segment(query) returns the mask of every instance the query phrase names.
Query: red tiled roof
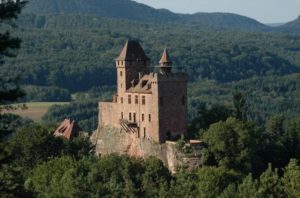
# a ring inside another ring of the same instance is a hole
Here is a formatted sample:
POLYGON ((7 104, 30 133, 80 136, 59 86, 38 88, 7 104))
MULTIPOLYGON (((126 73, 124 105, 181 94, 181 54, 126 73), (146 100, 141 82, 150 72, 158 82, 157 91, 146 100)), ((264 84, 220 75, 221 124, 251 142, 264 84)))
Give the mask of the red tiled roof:
POLYGON ((65 119, 56 130, 54 133, 54 136, 57 137, 63 137, 67 139, 67 140, 71 140, 73 137, 77 136, 80 130, 80 129, 77 124, 74 120, 66 119, 65 119))

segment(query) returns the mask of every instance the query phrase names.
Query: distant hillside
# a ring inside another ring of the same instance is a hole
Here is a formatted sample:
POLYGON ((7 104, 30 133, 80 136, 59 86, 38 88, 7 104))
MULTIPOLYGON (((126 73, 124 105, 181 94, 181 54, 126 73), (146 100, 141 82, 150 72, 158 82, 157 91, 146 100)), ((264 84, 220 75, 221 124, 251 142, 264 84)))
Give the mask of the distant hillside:
POLYGON ((31 0, 25 9, 25 13, 42 14, 75 14, 94 15, 102 17, 124 19, 144 22, 161 23, 171 22, 172 23, 189 23, 215 27, 218 28, 224 28, 238 30, 252 30, 250 31, 264 30, 268 29, 268 26, 262 24, 250 18, 234 14, 220 13, 199 13, 190 15, 188 14, 177 14, 164 9, 155 9, 145 5, 129 0, 88 0, 90 1, 82 0, 31 0))
POLYGON ((281 26, 276 29, 280 31, 281 31, 281 32, 294 33, 300 34, 300 15, 298 18, 293 21, 292 21, 281 26))
POLYGON ((139 39, 147 54, 152 59, 151 66, 157 65, 164 47, 168 47, 174 62, 174 69, 184 69, 188 72, 190 81, 200 81, 204 79, 212 79, 221 82, 228 82, 251 78, 255 76, 282 75, 300 72, 300 37, 268 33, 249 33, 245 32, 210 29, 195 25, 173 24, 161 24, 134 22, 129 20, 111 19, 100 17, 68 14, 56 15, 43 15, 23 14, 18 21, 19 31, 14 33, 24 41, 17 57, 6 61, 6 68, 2 68, 1 72, 19 73, 23 76, 22 83, 29 85, 52 86, 67 89, 73 92, 87 90, 95 86, 114 85, 116 78, 114 60, 118 55, 125 41, 129 38, 139 39))

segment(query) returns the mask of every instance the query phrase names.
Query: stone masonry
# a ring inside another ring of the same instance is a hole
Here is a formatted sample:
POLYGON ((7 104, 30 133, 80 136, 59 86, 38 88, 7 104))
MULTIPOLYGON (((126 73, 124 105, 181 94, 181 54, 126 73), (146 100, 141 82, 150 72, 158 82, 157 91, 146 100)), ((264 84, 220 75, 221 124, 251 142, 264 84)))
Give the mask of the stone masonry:
POLYGON ((146 138, 151 139, 159 143, 163 143, 168 140, 178 139, 181 135, 186 133, 187 129, 187 75, 184 73, 172 73, 172 62, 165 48, 160 63, 160 72, 156 73, 152 72, 147 73, 147 67, 149 63, 149 59, 137 41, 127 41, 119 56, 116 60, 117 74, 117 92, 114 96, 112 102, 99 102, 99 122, 101 127, 110 126, 122 129, 125 131, 134 133, 136 138, 146 138))
POLYGON ((172 61, 166 49, 165 49, 159 62, 159 72, 149 72, 149 59, 138 42, 134 41, 127 41, 116 61, 117 75, 117 92, 113 97, 112 102, 99 102, 99 125, 97 130, 91 138, 96 147, 96 155, 104 155, 112 153, 127 154, 131 156, 140 157, 155 156, 163 161, 166 166, 174 173, 179 166, 189 166, 190 161, 193 167, 197 167, 201 165, 200 154, 193 153, 190 155, 184 155, 177 150, 173 141, 179 139, 181 135, 185 135, 187 131, 187 77, 186 73, 172 73, 172 61))

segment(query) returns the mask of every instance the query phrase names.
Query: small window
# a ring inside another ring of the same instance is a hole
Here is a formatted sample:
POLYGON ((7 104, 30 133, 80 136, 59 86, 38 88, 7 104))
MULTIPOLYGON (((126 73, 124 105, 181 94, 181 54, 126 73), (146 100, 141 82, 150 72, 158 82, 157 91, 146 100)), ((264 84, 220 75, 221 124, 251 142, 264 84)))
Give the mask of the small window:
POLYGON ((123 97, 121 97, 121 104, 123 104, 123 97))
POLYGON ((163 106, 163 97, 160 97, 160 106, 163 106))
POLYGON ((144 114, 142 114, 142 122, 144 122, 144 114))
POLYGON ((123 72, 121 70, 120 72, 120 76, 122 77, 123 76, 123 72))
POLYGON ((128 95, 128 104, 131 104, 131 95, 128 95))
POLYGON ((142 96, 142 105, 145 105, 145 96, 142 96))
POLYGON ((129 118, 130 122, 132 118, 132 114, 130 113, 129 113, 129 118))
POLYGON ((146 138, 146 128, 144 126, 144 138, 146 138))
POLYGON ((123 119, 123 112, 121 112, 121 119, 123 119))
POLYGON ((182 105, 185 105, 185 96, 182 96, 182 105))
POLYGON ((151 114, 149 114, 149 122, 151 122, 151 114))
POLYGON ((136 113, 133 113, 133 121, 136 122, 136 113))
POLYGON ((121 82, 120 86, 122 89, 123 86, 121 82))
POLYGON ((138 96, 135 96, 135 104, 138 104, 138 96))

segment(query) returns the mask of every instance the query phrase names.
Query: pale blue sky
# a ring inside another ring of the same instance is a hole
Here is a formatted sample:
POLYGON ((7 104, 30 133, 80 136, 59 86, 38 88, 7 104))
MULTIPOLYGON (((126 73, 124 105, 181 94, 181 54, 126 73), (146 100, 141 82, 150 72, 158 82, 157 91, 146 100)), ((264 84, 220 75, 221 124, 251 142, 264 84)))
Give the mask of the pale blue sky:
POLYGON ((263 23, 270 23, 285 22, 293 20, 297 18, 300 14, 300 0, 135 0, 135 1, 149 5, 156 8, 166 8, 174 12, 183 13, 208 12, 227 12, 239 14, 253 18, 263 23))

